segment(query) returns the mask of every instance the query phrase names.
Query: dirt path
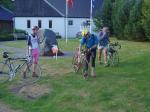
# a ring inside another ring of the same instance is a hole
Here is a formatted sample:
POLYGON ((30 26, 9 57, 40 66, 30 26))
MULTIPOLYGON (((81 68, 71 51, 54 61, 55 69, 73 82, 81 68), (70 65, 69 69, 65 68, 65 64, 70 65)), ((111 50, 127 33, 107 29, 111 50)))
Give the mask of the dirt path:
POLYGON ((0 102, 0 112, 21 112, 23 111, 14 110, 10 108, 10 107, 5 104, 0 102))
MULTIPOLYGON (((25 52, 26 54, 26 50, 24 49, 11 47, 3 45, 0 45, 0 48, 4 51, 10 52, 13 53, 14 56, 17 57, 25 57, 26 56, 25 52)), ((64 51, 64 56, 58 56, 58 58, 68 57, 72 57, 73 56, 73 52, 68 52, 64 51)), ((46 59, 50 59, 54 57, 42 57, 43 60, 43 58, 46 59)))
POLYGON ((4 51, 8 52, 13 53, 14 56, 20 57, 24 56, 23 57, 27 54, 25 54, 26 50, 24 49, 11 47, 3 45, 0 45, 0 48, 4 51))

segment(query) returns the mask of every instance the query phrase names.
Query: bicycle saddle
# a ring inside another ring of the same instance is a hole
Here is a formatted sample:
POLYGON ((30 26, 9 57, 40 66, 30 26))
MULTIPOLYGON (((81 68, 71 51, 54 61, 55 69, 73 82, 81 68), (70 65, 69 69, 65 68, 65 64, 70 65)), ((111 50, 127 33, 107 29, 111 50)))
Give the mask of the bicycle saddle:
POLYGON ((8 58, 9 56, 8 57, 8 52, 3 52, 3 58, 8 58))

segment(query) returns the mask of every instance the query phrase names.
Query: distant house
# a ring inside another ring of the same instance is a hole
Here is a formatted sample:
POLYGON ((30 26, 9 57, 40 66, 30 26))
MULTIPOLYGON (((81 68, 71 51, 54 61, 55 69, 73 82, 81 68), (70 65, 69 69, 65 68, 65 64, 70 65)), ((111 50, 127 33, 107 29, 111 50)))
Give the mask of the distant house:
POLYGON ((0 33, 12 33, 13 31, 13 19, 14 15, 12 11, 11 13, 11 11, 7 9, 2 6, 0 6, 0 33))
MULTIPOLYGON (((66 8, 66 0, 15 0, 15 8, 16 6, 15 13, 15 28, 18 29, 26 30, 27 32, 31 32, 31 27, 35 25, 37 25, 41 28, 46 29, 50 29, 58 33, 62 36, 65 37, 65 26, 66 8)), ((72 7, 68 9, 68 19, 67 23, 68 31, 68 37, 75 37, 77 32, 81 31, 80 30, 80 27, 83 22, 88 22, 89 24, 90 16, 90 1, 92 0, 74 0, 73 7, 72 7)), ((94 8, 93 15, 93 17, 96 13, 96 11, 98 11, 101 9, 103 0, 96 0, 96 4, 94 8)))

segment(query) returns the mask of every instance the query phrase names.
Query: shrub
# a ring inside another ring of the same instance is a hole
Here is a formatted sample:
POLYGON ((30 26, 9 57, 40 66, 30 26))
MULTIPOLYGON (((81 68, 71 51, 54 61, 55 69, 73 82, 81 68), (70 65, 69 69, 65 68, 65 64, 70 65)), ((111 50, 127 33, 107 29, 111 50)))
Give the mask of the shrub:
POLYGON ((0 37, 0 41, 10 41, 14 40, 14 38, 13 34, 1 34, 0 37))
POLYGON ((21 33, 26 34, 28 33, 24 30, 19 29, 15 29, 14 33, 21 33))

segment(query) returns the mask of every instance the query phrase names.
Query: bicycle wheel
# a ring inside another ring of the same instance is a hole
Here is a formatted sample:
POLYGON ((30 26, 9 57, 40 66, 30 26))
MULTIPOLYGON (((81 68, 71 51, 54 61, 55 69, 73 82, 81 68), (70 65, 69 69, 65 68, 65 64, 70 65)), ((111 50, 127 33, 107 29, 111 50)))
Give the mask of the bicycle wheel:
POLYGON ((37 63, 35 71, 36 76, 33 76, 32 65, 30 64, 31 65, 25 64, 20 68, 20 71, 18 75, 21 79, 22 83, 29 84, 37 82, 41 77, 41 69, 39 65, 37 63))
POLYGON ((114 52, 112 55, 112 64, 110 65, 114 66, 118 66, 119 62, 119 57, 118 52, 114 52))
POLYGON ((108 52, 107 57, 107 63, 110 67, 112 64, 112 53, 108 52))
POLYGON ((81 66, 79 65, 81 65, 78 61, 78 55, 76 54, 74 54, 72 61, 72 67, 75 73, 77 73, 79 70, 81 66))
POLYGON ((86 57, 83 57, 82 62, 82 76, 86 79, 88 76, 88 70, 87 66, 88 62, 86 59, 86 57))
POLYGON ((9 76, 10 70, 8 65, 2 62, 0 62, 0 83, 3 83, 9 80, 9 76))

